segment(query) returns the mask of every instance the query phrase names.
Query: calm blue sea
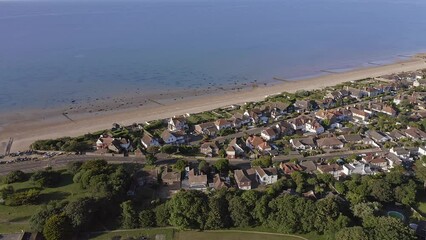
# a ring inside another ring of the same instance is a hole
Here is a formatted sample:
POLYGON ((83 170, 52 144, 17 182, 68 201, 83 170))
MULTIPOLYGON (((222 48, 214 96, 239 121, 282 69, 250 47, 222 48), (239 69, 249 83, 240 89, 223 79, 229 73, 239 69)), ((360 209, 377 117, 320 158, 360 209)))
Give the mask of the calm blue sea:
POLYGON ((50 107, 69 102, 74 99, 83 100, 89 97, 116 96, 138 90, 146 92, 173 89, 201 88, 211 84, 224 85, 255 81, 273 81, 271 77, 295 78, 318 74, 323 69, 346 69, 365 65, 371 61, 385 62, 395 60, 400 54, 407 55, 426 50, 426 1, 422 0, 218 0, 182 0, 58 1, 0 1, 0 111, 30 107, 50 107))

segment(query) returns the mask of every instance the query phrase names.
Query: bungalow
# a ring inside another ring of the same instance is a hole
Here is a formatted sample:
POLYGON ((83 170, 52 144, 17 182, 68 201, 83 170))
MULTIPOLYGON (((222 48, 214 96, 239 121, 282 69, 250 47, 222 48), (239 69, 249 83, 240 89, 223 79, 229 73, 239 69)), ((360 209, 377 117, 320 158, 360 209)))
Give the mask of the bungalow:
POLYGON ((408 137, 416 141, 421 140, 426 140, 426 133, 419 129, 412 127, 408 127, 408 129, 404 130, 404 134, 408 137))
POLYGON ((230 121, 233 123, 234 127, 238 128, 242 126, 242 125, 246 125, 250 123, 251 121, 250 117, 247 116, 243 114, 237 113, 236 113, 231 117, 230 121), (238 124, 235 123, 239 123, 239 127, 238 124))
POLYGON ((218 154, 219 150, 219 146, 218 146, 217 142, 204 142, 200 147, 200 152, 205 155, 209 157, 212 157, 218 154))
POLYGON ((335 137, 325 137, 327 138, 322 138, 317 140, 317 146, 324 149, 339 149, 343 148, 343 143, 335 137))
POLYGON ((272 150, 270 146, 262 137, 256 136, 250 136, 246 141, 246 146, 253 150, 254 149, 256 149, 262 152, 269 151, 271 151, 272 150))
POLYGON ((215 123, 213 122, 205 122, 207 123, 203 123, 195 125, 195 132, 199 134, 206 134, 206 133, 209 128, 214 128, 216 129, 215 123))
POLYGON ((333 177, 338 179, 341 175, 343 172, 343 167, 337 164, 332 164, 328 165, 319 165, 317 168, 320 173, 327 174, 331 174, 333 177))
POLYGON ((321 108, 327 109, 336 107, 336 100, 332 98, 325 98, 322 100, 318 101, 318 104, 320 107, 321 108))
POLYGON ((242 170, 235 170, 234 173, 234 177, 236 182, 239 189, 244 190, 250 190, 251 188, 251 181, 247 175, 246 177, 246 173, 242 170))
POLYGON ((281 162, 279 166, 283 171, 285 174, 290 175, 294 172, 299 171, 303 171, 303 168, 299 164, 290 162, 287 163, 281 162))
POLYGON ((164 185, 161 190, 166 192, 166 196, 163 197, 169 198, 173 195, 180 191, 181 187, 181 173, 179 172, 177 172, 165 170, 162 174, 161 177, 163 185, 164 185))
POLYGON ((402 138, 406 138, 403 132, 402 132, 399 130, 395 129, 393 130, 386 135, 390 138, 390 139, 394 141, 404 139, 402 138))
POLYGON ((146 148, 150 147, 151 146, 160 146, 159 141, 153 137, 148 134, 144 134, 143 138, 141 140, 142 145, 146 148))
POLYGON ((219 119, 214 122, 214 123, 218 131, 225 129, 231 128, 232 126, 232 122, 229 121, 224 119, 219 119))
POLYGON ((244 153, 244 149, 238 144, 238 140, 239 139, 235 138, 228 144, 228 148, 226 150, 227 157, 233 159, 243 154, 244 153))
POLYGON ((300 162, 300 166, 302 167, 303 171, 310 174, 317 170, 317 164, 312 160, 305 160, 300 162))
POLYGON ((366 94, 364 91, 359 89, 347 87, 347 89, 346 89, 350 94, 350 96, 354 98, 359 99, 363 98, 366 94))
POLYGON ((313 109, 316 109, 317 107, 315 102, 310 100, 298 100, 294 103, 295 111, 299 113, 307 112, 313 109))
POLYGON ((326 120, 330 123, 334 123, 338 121, 338 116, 336 112, 334 111, 324 110, 320 110, 315 113, 315 117, 323 121, 326 120))
POLYGON ((353 174, 368 175, 374 174, 372 173, 374 172, 370 169, 369 165, 364 163, 358 162, 359 163, 354 163, 344 164, 343 167, 343 173, 349 176, 353 174))
POLYGON ((276 123, 274 127, 277 133, 282 136, 289 136, 293 134, 294 134, 294 130, 291 124, 286 121, 281 121, 283 122, 276 123))
POLYGON ((379 156, 375 156, 371 154, 368 154, 362 158, 362 161, 367 164, 370 164, 371 167, 374 167, 384 169, 387 167, 388 161, 384 158, 379 156))
POLYGON ((305 129, 306 131, 314 133, 319 134, 323 133, 325 130, 323 126, 318 122, 315 120, 309 120, 305 125, 305 129))
POLYGON ((356 107, 352 107, 349 109, 352 113, 352 117, 357 121, 357 120, 360 121, 358 120, 364 121, 368 120, 370 118, 370 114, 361 109, 355 108, 356 107))
POLYGON ((213 183, 212 186, 215 190, 219 190, 225 188, 225 189, 229 187, 227 186, 225 181, 221 178, 219 174, 216 174, 213 179, 213 183))
POLYGON ((367 87, 364 92, 365 92, 368 97, 375 97, 380 94, 381 94, 381 91, 379 89, 372 87, 367 87))
POLYGON ((378 144, 379 143, 383 143, 389 140, 385 135, 380 132, 373 130, 368 130, 366 133, 366 135, 370 137, 372 139, 378 144))
POLYGON ((255 167, 256 177, 257 181, 261 184, 265 185, 269 185, 274 183, 277 182, 278 177, 277 172, 278 171, 274 168, 267 168, 255 167))
POLYGON ((188 129, 188 125, 186 119, 182 116, 175 116, 171 118, 170 118, 168 122, 168 129, 171 131, 184 131, 188 129))
POLYGON ((398 157, 403 160, 406 160, 410 158, 410 151, 406 150, 408 149, 402 148, 397 148, 393 147, 388 151, 393 154, 394 154, 398 157))
POLYGON ((259 109, 255 108, 255 109, 246 110, 244 113, 244 115, 250 119, 252 123, 258 123, 261 118, 263 115, 262 111, 259 109))
POLYGON ((198 175, 196 175, 194 169, 191 169, 188 174, 188 181, 189 187, 190 189, 201 190, 206 190, 208 186, 207 177, 207 175, 202 175, 204 174, 198 175))
POLYGON ((273 128, 269 127, 261 131, 261 137, 267 141, 271 141, 276 139, 277 137, 277 135, 273 128))
POLYGON ((397 111, 391 106, 383 104, 379 103, 381 104, 370 104, 370 107, 372 111, 378 112, 386 114, 390 116, 395 116, 397 115, 397 111))
POLYGON ((384 155, 385 158, 388 162, 389 168, 392 168, 396 166, 400 166, 402 164, 402 160, 399 157, 392 153, 388 153, 384 155))
POLYGON ((341 135, 340 138, 347 143, 362 143, 362 139, 361 135, 357 134, 343 134, 345 135, 341 135))
POLYGON ((167 129, 166 131, 165 129, 161 135, 161 137, 162 139, 165 144, 181 144, 185 143, 185 134, 183 131, 179 131, 171 132, 171 131, 167 129))
POLYGON ((99 139, 96 142, 96 149, 99 150, 108 150, 114 153, 120 153, 124 151, 128 151, 132 149, 131 142, 128 140, 124 138, 114 138, 110 136, 106 135, 100 135, 99 139))
POLYGON ((305 138, 291 139, 290 142, 295 149, 300 150, 311 150, 316 148, 316 146, 312 137, 307 137, 305 138))

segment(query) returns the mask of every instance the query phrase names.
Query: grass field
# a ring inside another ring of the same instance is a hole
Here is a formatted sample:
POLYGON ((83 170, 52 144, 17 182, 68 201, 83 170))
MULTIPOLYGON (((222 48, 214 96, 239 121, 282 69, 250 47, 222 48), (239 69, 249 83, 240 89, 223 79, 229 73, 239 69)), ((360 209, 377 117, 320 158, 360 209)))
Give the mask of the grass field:
MULTIPOLYGON (((36 205, 10 206, 0 205, 0 232, 5 233, 10 233, 19 232, 22 230, 29 230, 29 219, 37 210, 42 204, 36 205)), ((41 203, 46 203, 52 200, 72 200, 86 196, 87 193, 79 188, 78 184, 73 183, 71 175, 64 172, 61 175, 61 180, 56 187, 42 189, 39 201, 41 203)), ((34 185, 29 181, 19 183, 15 183, 11 184, 15 191, 19 192, 30 188, 34 188, 38 187, 34 185)))
POLYGON ((206 240, 260 240, 258 239, 267 240, 306 240, 306 238, 301 237, 282 234, 267 233, 247 232, 240 232, 231 230, 229 231, 225 231, 203 232, 199 232, 189 231, 179 232, 175 233, 175 240, 185 240, 187 239, 206 240))
POLYGON ((156 237, 160 239, 157 240, 174 240, 175 232, 177 230, 175 230, 171 228, 156 228, 154 229, 146 229, 120 230, 104 233, 99 233, 91 234, 88 238, 88 239, 99 240, 109 240, 119 236, 123 239, 129 238, 132 237, 138 237, 143 236, 148 237, 151 239, 155 239, 156 234, 162 236, 160 237, 156 237))

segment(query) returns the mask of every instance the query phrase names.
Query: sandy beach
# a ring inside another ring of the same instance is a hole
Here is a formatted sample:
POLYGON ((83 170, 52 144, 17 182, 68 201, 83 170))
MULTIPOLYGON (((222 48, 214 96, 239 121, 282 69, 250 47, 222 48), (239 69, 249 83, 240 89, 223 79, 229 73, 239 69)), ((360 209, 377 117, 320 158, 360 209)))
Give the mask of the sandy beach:
POLYGON ((127 125, 188 113, 196 113, 230 105, 262 100, 265 96, 285 92, 294 92, 298 90, 307 90, 318 89, 349 81, 407 71, 412 71, 426 68, 425 58, 417 56, 406 60, 387 65, 362 68, 342 73, 335 73, 295 81, 281 82, 274 84, 260 84, 256 87, 249 85, 213 91, 208 89, 201 90, 181 91, 147 95, 129 98, 124 97, 119 99, 104 100, 95 106, 91 101, 77 106, 73 105, 56 109, 43 110, 37 109, 12 113, 1 113, 0 120, 0 155, 6 145, 10 138, 14 139, 11 151, 20 151, 28 149, 31 143, 39 139, 48 139, 69 136, 74 136, 109 128, 115 123, 127 125))

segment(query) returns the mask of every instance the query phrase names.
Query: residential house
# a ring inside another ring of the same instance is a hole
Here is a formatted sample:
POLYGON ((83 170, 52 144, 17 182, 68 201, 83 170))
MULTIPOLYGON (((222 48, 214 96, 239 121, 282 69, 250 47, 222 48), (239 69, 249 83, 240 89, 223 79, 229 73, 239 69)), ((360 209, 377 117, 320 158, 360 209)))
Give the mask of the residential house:
POLYGON ((260 120, 262 116, 263 118, 263 114, 261 110, 257 108, 253 109, 247 110, 244 112, 244 115, 248 117, 251 121, 253 123, 258 123, 260 120))
POLYGON ((359 99, 363 98, 366 94, 364 91, 359 89, 347 87, 347 89, 346 89, 350 94, 350 96, 354 98, 359 99))
POLYGON ((282 121, 280 122, 275 124, 274 128, 277 133, 281 136, 289 136, 294 134, 294 130, 292 125, 286 121, 282 121))
POLYGON ((315 172, 317 169, 317 165, 314 161, 310 160, 304 160, 306 161, 301 161, 299 164, 302 168, 304 172, 311 174, 315 172))
POLYGON ((216 174, 213 179, 213 183, 212 186, 215 190, 219 190, 223 188, 228 188, 228 185, 227 187, 226 181, 223 181, 225 180, 221 178, 219 174, 216 174))
POLYGON ((159 141, 157 139, 146 133, 145 133, 141 140, 142 145, 146 148, 150 147, 151 146, 160 146, 159 141))
POLYGON ((190 189, 201 190, 206 190, 208 186, 208 182, 207 175, 201 174, 196 174, 194 170, 195 169, 191 169, 188 174, 188 181, 189 187, 190 189))
POLYGON ((403 132, 399 130, 395 129, 393 130, 387 134, 390 139, 394 141, 400 140, 404 138, 406 138, 403 132))
POLYGON ((373 167, 386 170, 388 163, 388 161, 384 158, 380 156, 376 156, 371 154, 368 154, 362 158, 362 161, 367 164, 370 164, 371 167, 373 167))
POLYGON ((397 148, 393 147, 388 151, 391 153, 395 155, 399 158, 403 160, 408 160, 410 157, 410 151, 406 150, 408 149, 402 148, 397 148))
POLYGON ((370 114, 366 112, 362 109, 354 108, 356 107, 352 107, 348 109, 352 112, 352 116, 354 120, 359 121, 366 121, 370 118, 370 114))
POLYGON ((205 122, 207 123, 203 123, 195 125, 195 132, 199 134, 208 134, 206 133, 211 132, 212 129, 216 129, 217 130, 216 126, 214 122, 205 122))
POLYGON ((367 164, 360 162, 357 162, 355 163, 344 164, 343 167, 343 173, 349 176, 353 174, 368 175, 374 174, 373 173, 373 172, 368 164, 367 164))
POLYGON ((227 150, 226 148, 226 153, 228 158, 233 159, 238 157, 244 154, 244 150, 238 142, 238 140, 239 139, 235 138, 228 144, 227 150))
POLYGON ((296 163, 288 162, 287 163, 281 162, 279 166, 280 166, 281 170, 282 169, 285 174, 290 175, 294 172, 299 171, 303 171, 304 169, 300 165, 296 163))
POLYGON ((269 127, 261 131, 261 137, 267 141, 272 141, 276 139, 277 137, 277 135, 273 128, 269 127))
POLYGON ((217 155, 219 151, 219 147, 216 141, 214 142, 204 142, 200 147, 200 152, 205 155, 209 157, 212 157, 217 155))
POLYGON ((236 182, 239 189, 244 190, 250 190, 251 188, 251 181, 249 178, 243 170, 235 170, 234 173, 234 177, 236 182))
POLYGON ((377 112, 383 113, 388 115, 391 116, 395 116, 397 115, 397 111, 391 106, 380 103, 372 104, 371 102, 369 105, 371 110, 377 112))
POLYGON ((403 131, 405 135, 415 141, 422 140, 422 141, 426 140, 426 133, 421 130, 417 128, 411 127, 407 127, 409 128, 403 131))
POLYGON ((161 177, 163 185, 162 190, 165 194, 164 198, 169 198, 173 195, 180 191, 181 187, 181 173, 179 172, 171 171, 168 169, 162 173, 161 177))
POLYGON ((175 131, 173 132, 167 129, 166 130, 165 129, 161 135, 161 137, 162 139, 165 144, 182 144, 186 142, 185 135, 186 134, 182 131, 175 131))
POLYGON ((366 133, 367 137, 368 136, 376 142, 377 144, 382 143, 383 143, 389 140, 385 135, 378 131, 374 130, 368 130, 366 133))
POLYGON ((392 168, 396 166, 400 166, 402 163, 403 162, 399 157, 392 153, 388 153, 384 155, 385 158, 388 162, 389 168, 392 168))
POLYGON ((305 138, 291 139, 290 142, 295 149, 300 150, 311 150, 316 148, 316 145, 314 141, 314 138, 310 137, 307 137, 305 138))
POLYGON ((275 168, 268 168, 254 167, 254 169, 256 173, 256 178, 259 183, 263 185, 269 185, 274 183, 277 182, 278 178, 277 171, 275 168))
POLYGON ((317 166, 317 170, 321 173, 326 174, 331 174, 333 177, 338 179, 342 174, 343 172, 343 168, 341 165, 335 164, 331 164, 327 165, 321 165, 317 166))
POLYGON ((317 106, 314 106, 317 104, 313 101, 309 100, 297 100, 294 104, 295 110, 296 112, 301 113, 310 111, 314 109, 316 109, 317 106))
POLYGON ((335 137, 326 137, 324 138, 319 139, 315 142, 317 142, 317 146, 320 148, 327 149, 339 149, 343 148, 343 143, 335 137))
POLYGON ((375 97, 380 94, 381 94, 381 91, 379 89, 372 87, 367 87, 364 91, 368 97, 375 97))
POLYGON ((230 121, 223 119, 219 119, 214 122, 214 123, 218 131, 225 129, 232 128, 233 123, 230 121))
POLYGON ((308 132, 317 133, 315 134, 320 134, 324 132, 325 130, 323 126, 317 121, 315 120, 311 120, 313 121, 308 121, 305 125, 305 130, 308 132))
POLYGON ((350 144, 358 143, 356 144, 361 143, 362 143, 362 139, 361 135, 357 134, 343 134, 345 135, 341 135, 340 138, 347 143, 352 143, 350 144))
POLYGON ((168 122, 168 130, 171 131, 184 131, 188 129, 188 125, 186 119, 182 116, 175 116, 171 118, 170 118, 168 122))
POLYGON ((247 140, 246 141, 246 146, 253 150, 256 149, 262 152, 269 151, 273 150, 272 149, 270 145, 261 137, 257 136, 249 136, 247 140))

